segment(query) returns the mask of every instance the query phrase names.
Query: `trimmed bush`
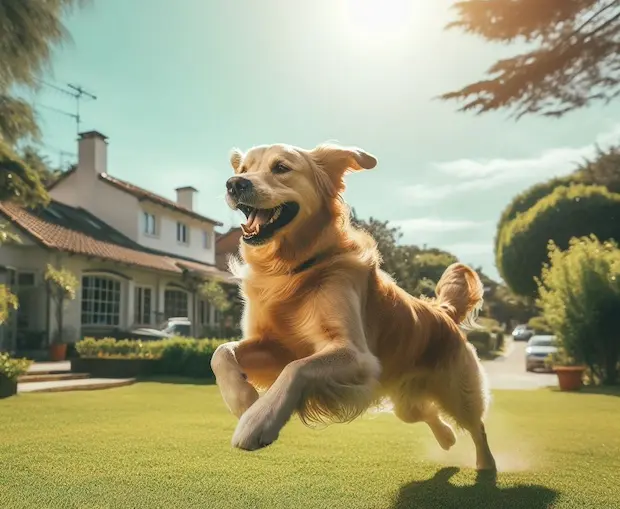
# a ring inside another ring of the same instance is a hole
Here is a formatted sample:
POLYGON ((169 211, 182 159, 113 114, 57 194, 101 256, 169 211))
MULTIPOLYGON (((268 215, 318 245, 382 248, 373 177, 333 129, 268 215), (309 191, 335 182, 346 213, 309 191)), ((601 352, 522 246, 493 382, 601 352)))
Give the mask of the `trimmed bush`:
POLYGON ((563 251, 555 245, 551 246, 549 255, 550 263, 544 268, 540 283, 540 297, 538 301, 546 320, 555 332, 567 355, 576 361, 584 363, 590 368, 595 380, 611 385, 618 382, 618 366, 620 360, 620 250, 614 242, 601 242, 594 236, 585 237, 571 240, 569 248, 563 251))
POLYGON ((487 355, 496 350, 496 335, 487 330, 472 330, 467 333, 467 338, 469 342, 473 344, 476 348, 480 355, 487 355))
POLYGON ((603 186, 572 185, 568 187, 559 187, 524 213, 519 215, 502 229, 497 252, 497 265, 505 281, 515 293, 525 296, 536 296, 537 288, 535 278, 540 277, 543 265, 547 260, 548 245, 551 240, 562 249, 566 249, 572 237, 594 234, 603 240, 620 238, 620 194, 611 193, 603 186))
MULTIPOLYGON (((81 359, 155 361, 134 363, 130 366, 116 363, 113 369, 137 370, 135 375, 129 376, 140 376, 152 374, 184 376, 196 378, 209 378, 213 376, 210 366, 211 357, 217 347, 227 341, 219 339, 204 339, 182 338, 175 338, 144 342, 139 340, 118 340, 111 338, 106 338, 99 340, 92 338, 86 338, 76 344, 76 349, 81 359)), ((97 369, 106 369, 98 363, 97 369)), ((83 366, 77 362, 75 366, 83 366)), ((110 370, 114 365, 110 364, 110 370)))

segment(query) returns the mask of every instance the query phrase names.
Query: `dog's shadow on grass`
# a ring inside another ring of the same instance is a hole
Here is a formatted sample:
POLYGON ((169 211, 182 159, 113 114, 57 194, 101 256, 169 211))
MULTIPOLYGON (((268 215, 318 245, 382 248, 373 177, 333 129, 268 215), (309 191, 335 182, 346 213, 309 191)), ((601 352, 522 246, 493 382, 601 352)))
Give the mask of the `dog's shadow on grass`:
POLYGON ((497 487, 497 478, 495 474, 479 473, 474 485, 458 486, 451 484, 450 479, 460 470, 455 467, 448 467, 440 470, 430 479, 423 481, 415 481, 402 486, 391 509, 429 509, 433 508, 450 509, 468 509, 472 508, 489 509, 510 509, 514 508, 533 509, 550 509, 559 494, 555 491, 541 486, 525 485, 506 488, 497 487))

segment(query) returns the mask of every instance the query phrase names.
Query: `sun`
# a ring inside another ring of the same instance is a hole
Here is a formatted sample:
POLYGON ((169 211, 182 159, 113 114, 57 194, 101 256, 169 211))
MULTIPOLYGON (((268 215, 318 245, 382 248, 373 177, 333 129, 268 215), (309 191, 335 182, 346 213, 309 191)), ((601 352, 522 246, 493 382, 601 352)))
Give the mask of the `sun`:
POLYGON ((414 0, 345 0, 346 17, 353 30, 360 32, 360 35, 367 36, 374 36, 389 37, 401 34, 407 31, 411 23, 413 14, 414 0))

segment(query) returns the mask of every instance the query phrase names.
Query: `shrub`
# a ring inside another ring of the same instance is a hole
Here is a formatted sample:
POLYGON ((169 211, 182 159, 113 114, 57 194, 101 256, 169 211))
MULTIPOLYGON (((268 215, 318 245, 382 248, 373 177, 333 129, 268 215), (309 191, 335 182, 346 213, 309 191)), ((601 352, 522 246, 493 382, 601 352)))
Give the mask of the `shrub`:
POLYGON ((547 321, 544 316, 537 316, 530 319, 528 323, 528 327, 532 329, 537 334, 546 335, 550 335, 554 333, 550 325, 547 321))
POLYGON ((620 250, 614 242, 601 242, 593 235, 571 240, 569 248, 563 251, 558 246, 551 244, 549 254, 549 263, 543 270, 539 286, 540 296, 538 301, 545 318, 556 334, 567 355, 588 365, 596 381, 612 384, 617 383, 620 355, 620 250))
POLYGON ((487 330, 472 330, 467 333, 467 337, 468 341, 474 345, 479 353, 483 355, 488 354, 496 350, 496 336, 487 330))
POLYGON ((28 359, 18 359, 12 358, 6 353, 0 353, 0 374, 12 381, 17 381, 18 377, 28 372, 28 370, 32 362, 28 359))
POLYGON ((216 348, 227 340, 215 339, 204 339, 182 338, 175 338, 144 342, 137 340, 118 340, 111 338, 106 338, 99 340, 92 338, 86 338, 76 344, 76 350, 81 358, 139 359, 152 359, 158 361, 155 367, 156 373, 164 375, 176 375, 200 378, 211 377, 210 359, 216 348))
POLYGON ((526 296, 535 296, 537 291, 535 278, 540 277, 543 265, 547 260, 547 249, 550 239, 562 249, 567 247, 572 237, 594 234, 604 240, 620 238, 620 221, 611 219, 620 217, 620 194, 611 193, 602 186, 573 185, 569 187, 559 187, 524 213, 519 215, 503 228, 497 251, 497 265, 505 281, 515 293, 526 296))

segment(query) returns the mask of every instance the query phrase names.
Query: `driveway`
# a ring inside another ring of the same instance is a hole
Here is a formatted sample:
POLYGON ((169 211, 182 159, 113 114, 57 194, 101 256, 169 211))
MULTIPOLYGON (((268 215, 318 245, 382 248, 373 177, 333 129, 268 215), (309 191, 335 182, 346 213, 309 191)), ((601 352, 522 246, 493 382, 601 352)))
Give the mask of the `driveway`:
POLYGON ((525 352, 526 342, 517 342, 515 341, 509 354, 505 357, 500 357, 492 361, 484 361, 483 364, 487 372, 491 388, 494 389, 509 389, 528 390, 557 385, 557 378, 555 374, 543 373, 529 373, 525 371, 525 352))

